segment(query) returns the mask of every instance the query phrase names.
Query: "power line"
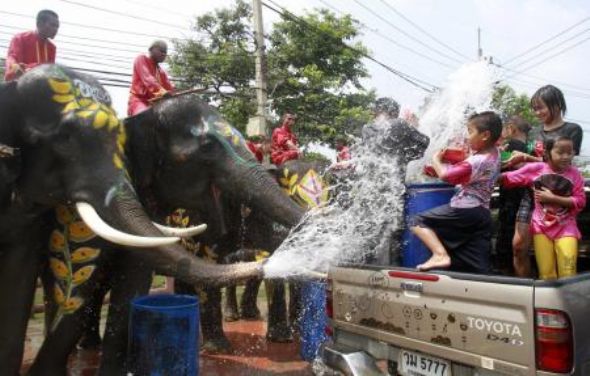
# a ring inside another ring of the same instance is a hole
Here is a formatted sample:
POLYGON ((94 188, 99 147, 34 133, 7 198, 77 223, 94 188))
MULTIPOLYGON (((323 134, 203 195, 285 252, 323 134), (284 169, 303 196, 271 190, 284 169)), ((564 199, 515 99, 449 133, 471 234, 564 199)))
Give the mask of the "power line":
POLYGON ((569 87, 575 90, 590 91, 590 88, 587 88, 571 84, 566 82, 560 81, 545 77, 541 77, 522 72, 509 68, 497 63, 491 63, 495 66, 504 70, 537 80, 542 84, 548 82, 558 84, 564 87, 569 87))
POLYGON ((379 61, 367 53, 363 51, 348 45, 341 40, 311 25, 305 20, 297 16, 283 7, 277 4, 273 0, 268 0, 283 11, 279 10, 262 1, 262 5, 278 14, 283 18, 295 21, 304 26, 308 29, 333 38, 335 42, 341 45, 345 48, 349 49, 374 62, 395 75, 414 86, 431 93, 436 89, 439 88, 434 85, 430 84, 393 68, 379 61), (421 81, 432 88, 428 88, 419 83, 421 81))
MULTIPOLYGON (((373 15, 410 39, 416 42, 432 51, 453 61, 461 64, 463 62, 449 55, 438 50, 433 48, 405 31, 392 23, 368 7, 359 1, 357 0, 352 0, 357 4, 373 15)), ((411 48, 391 40, 394 43, 402 48, 410 51, 423 57, 425 57, 425 55, 417 52, 411 48)), ((448 66, 448 65, 437 60, 436 59, 428 58, 429 60, 448 66)))
POLYGON ((407 22, 414 26, 417 29, 427 36, 431 39, 450 50, 456 54, 468 60, 472 60, 470 58, 440 40, 432 35, 417 24, 407 17, 402 13, 394 8, 393 6, 384 0, 379 0, 384 4, 396 14, 407 22))
MULTIPOLYGON (((97 42, 113 44, 137 47, 145 49, 147 45, 134 44, 126 42, 111 40, 102 39, 86 37, 68 35, 61 32, 57 35, 61 39, 62 37, 83 40, 93 41, 97 42)), ((23 32, 22 28, 6 25, 0 25, 0 28, 4 28, 14 30, 19 32, 23 32)), ((11 35, 15 35, 12 32, 11 35)))
MULTIPOLYGON (((512 66, 512 68, 516 68, 523 65, 528 62, 535 59, 536 58, 554 50, 555 50, 556 46, 549 46, 549 47, 534 55, 512 66)), ((571 37, 566 39, 561 42, 562 44, 569 41, 574 39, 581 35, 585 34, 586 32, 590 31, 590 28, 587 28, 571 37)))
POLYGON ((100 7, 90 5, 70 0, 59 0, 59 1, 78 6, 90 9, 92 9, 104 12, 130 18, 142 21, 145 21, 156 24, 173 28, 184 31, 188 31, 190 29, 181 27, 177 25, 156 20, 139 16, 132 15, 124 12, 120 12, 100 7))
POLYGON ((158 7, 150 4, 146 4, 146 1, 142 1, 124 0, 125 2, 134 4, 153 9, 169 14, 183 17, 187 17, 187 14, 184 14, 179 12, 175 12, 169 9, 161 7, 158 7))
POLYGON ((584 39, 553 54, 549 56, 544 59, 526 67, 519 70, 519 73, 521 73, 538 66, 551 59, 555 57, 559 56, 565 52, 586 42, 590 39, 590 37, 584 39))
POLYGON ((585 18, 569 27, 561 31, 549 38, 533 46, 521 53, 507 60, 504 64, 508 64, 515 60, 516 60, 525 55, 540 47, 553 40, 564 34, 581 24, 582 24, 590 19, 590 17, 585 17, 585 18))
MULTIPOLYGON (((61 24, 70 25, 79 27, 83 28, 100 30, 118 33, 119 37, 122 33, 128 35, 133 35, 153 38, 164 39, 175 39, 168 36, 164 36, 155 34, 144 33, 126 30, 117 29, 104 27, 71 22, 64 21, 60 21, 61 24)), ((6 14, 14 16, 27 18, 32 19, 36 18, 34 16, 26 15, 18 13, 0 10, 0 14, 6 14)), ((184 39, 174 38, 177 39, 182 40, 184 39)))

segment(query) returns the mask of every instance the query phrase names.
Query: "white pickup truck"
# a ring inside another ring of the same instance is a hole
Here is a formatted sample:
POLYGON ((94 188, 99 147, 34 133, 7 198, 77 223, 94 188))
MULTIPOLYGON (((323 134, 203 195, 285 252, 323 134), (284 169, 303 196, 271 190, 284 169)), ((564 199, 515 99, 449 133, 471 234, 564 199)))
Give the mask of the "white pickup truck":
POLYGON ((329 290, 327 308, 331 323, 332 340, 325 343, 320 350, 321 358, 328 367, 348 375, 382 375, 387 373, 378 365, 377 360, 387 361, 389 374, 437 376, 498 375, 590 375, 590 272, 554 281, 539 281, 531 279, 446 272, 426 273, 404 268, 349 265, 330 268, 328 276, 329 290))

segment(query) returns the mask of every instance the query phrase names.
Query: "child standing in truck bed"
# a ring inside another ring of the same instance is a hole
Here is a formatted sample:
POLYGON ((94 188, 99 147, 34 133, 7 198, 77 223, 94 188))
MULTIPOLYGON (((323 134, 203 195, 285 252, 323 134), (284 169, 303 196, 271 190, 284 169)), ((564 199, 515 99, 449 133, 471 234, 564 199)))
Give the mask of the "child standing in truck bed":
POLYGON ((584 190, 584 181, 579 171, 571 163, 575 153, 573 139, 568 136, 559 136, 555 139, 550 138, 545 141, 544 148, 544 158, 546 162, 539 162, 529 163, 520 169, 502 174, 501 185, 508 187, 514 187, 533 186, 535 204, 530 225, 540 279, 555 279, 559 277, 571 276, 576 274, 576 267, 578 247, 578 240, 581 236, 576 223, 576 215, 585 207, 586 201, 584 190))
POLYGON ((420 270, 447 268, 459 271, 485 273, 489 272, 489 259, 491 244, 492 223, 489 206, 494 184, 499 174, 500 164, 499 152, 495 145, 502 132, 502 122, 498 115, 490 111, 472 115, 468 120, 468 141, 473 154, 464 161, 454 165, 446 166, 441 162, 442 150, 434 155, 432 166, 441 179, 449 183, 459 185, 459 190, 452 198, 450 203, 417 215, 410 224, 412 232, 419 238, 433 254, 431 258, 416 268, 420 270))
MULTIPOLYGON (((514 236, 516 217, 523 195, 529 193, 527 187, 509 188, 501 186, 499 190, 499 200, 498 227, 493 265, 496 270, 508 274, 512 274, 513 264, 512 241, 514 236)), ((528 152, 527 140, 531 125, 525 120, 518 116, 513 116, 505 123, 502 134, 504 141, 502 155, 511 153, 515 151, 526 153, 528 152)), ((507 170, 513 170, 515 169, 507 166, 507 170)))

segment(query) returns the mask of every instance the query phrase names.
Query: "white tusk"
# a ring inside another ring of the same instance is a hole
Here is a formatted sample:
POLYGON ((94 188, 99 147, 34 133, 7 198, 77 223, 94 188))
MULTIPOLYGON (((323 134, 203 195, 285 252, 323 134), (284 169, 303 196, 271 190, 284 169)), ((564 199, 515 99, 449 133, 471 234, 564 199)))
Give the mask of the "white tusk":
POLYGON ((116 244, 135 247, 150 247, 168 245, 173 244, 181 240, 179 237, 144 237, 125 233, 115 229, 102 220, 94 208, 89 204, 85 202, 77 202, 75 205, 78 212, 81 218, 90 229, 99 236, 116 244))
POLYGON ((196 226, 185 228, 178 228, 161 225, 157 223, 153 222, 153 223, 164 235, 181 237, 184 238, 189 238, 197 235, 203 233, 207 229, 207 225, 203 224, 196 226))

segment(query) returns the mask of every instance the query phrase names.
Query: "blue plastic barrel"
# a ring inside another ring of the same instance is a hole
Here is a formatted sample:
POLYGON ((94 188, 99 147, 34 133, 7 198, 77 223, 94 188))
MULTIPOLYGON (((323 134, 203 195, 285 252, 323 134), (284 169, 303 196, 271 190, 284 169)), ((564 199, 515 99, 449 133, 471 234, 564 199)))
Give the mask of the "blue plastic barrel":
POLYGON ((327 324, 326 301, 326 283, 322 281, 308 281, 301 284, 301 315, 299 323, 300 335, 300 354, 303 359, 310 362, 316 358, 320 346, 326 339, 325 329, 327 324))
POLYGON ((199 299, 195 296, 167 294, 142 296, 132 301, 129 330, 129 372, 135 376, 163 376, 167 375, 190 376, 198 376, 199 299))
MULTIPOLYGON (((407 197, 405 205, 405 216, 406 224, 409 224, 411 219, 417 214, 436 207, 449 203, 451 198, 455 192, 455 187, 444 183, 431 183, 429 184, 416 184, 408 185, 407 190, 407 197)), ((415 267, 429 259, 432 254, 420 240, 407 227, 403 235, 402 252, 402 266, 407 267, 415 267)))

